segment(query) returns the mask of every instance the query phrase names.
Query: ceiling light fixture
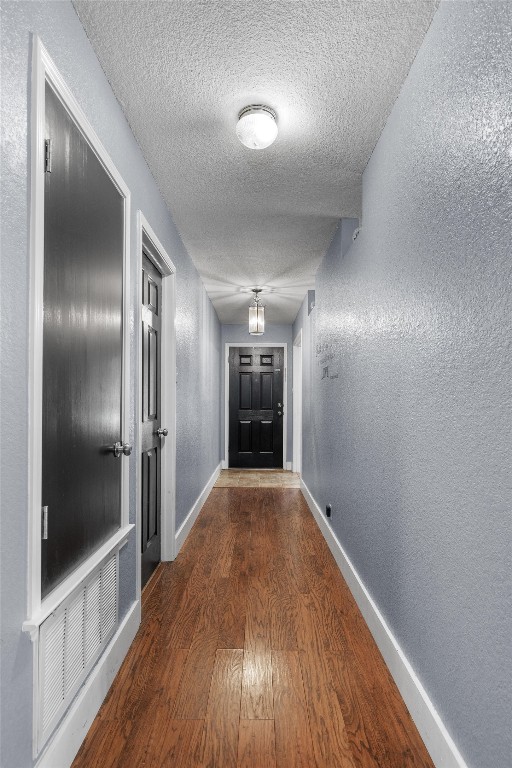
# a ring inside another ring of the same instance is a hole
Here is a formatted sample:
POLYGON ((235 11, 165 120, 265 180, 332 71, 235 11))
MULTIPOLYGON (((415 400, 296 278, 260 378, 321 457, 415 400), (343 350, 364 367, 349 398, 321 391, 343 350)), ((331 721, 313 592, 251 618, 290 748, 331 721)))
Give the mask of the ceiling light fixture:
POLYGON ((241 110, 236 128, 236 134, 243 145, 251 149, 263 149, 271 145, 275 140, 278 134, 277 119, 277 115, 270 107, 262 105, 250 105, 241 110))
POLYGON ((259 294, 262 290, 259 288, 253 288, 252 290, 254 294, 254 305, 249 307, 249 334, 254 335, 261 335, 264 333, 265 323, 264 312, 265 306, 260 304, 260 299, 259 294))

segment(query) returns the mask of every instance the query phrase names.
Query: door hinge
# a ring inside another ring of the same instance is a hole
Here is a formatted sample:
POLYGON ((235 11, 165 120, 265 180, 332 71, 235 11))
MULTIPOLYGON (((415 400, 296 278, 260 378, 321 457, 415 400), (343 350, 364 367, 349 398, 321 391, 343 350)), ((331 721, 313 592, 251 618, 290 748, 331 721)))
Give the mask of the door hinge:
POLYGON ((52 139, 45 139, 44 158, 44 173, 51 173, 52 155, 51 156, 52 146, 52 139))
POLYGON ((48 506, 42 506, 42 540, 48 540, 48 506))

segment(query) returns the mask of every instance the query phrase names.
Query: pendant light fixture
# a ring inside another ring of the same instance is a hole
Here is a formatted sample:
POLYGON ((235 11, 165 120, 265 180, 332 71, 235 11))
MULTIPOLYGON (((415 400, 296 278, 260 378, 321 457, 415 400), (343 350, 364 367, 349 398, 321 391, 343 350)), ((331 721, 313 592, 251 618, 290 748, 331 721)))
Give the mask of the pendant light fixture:
POLYGON ((274 110, 267 106, 261 105, 250 105, 241 110, 236 128, 236 134, 243 145, 251 149, 263 149, 271 145, 275 140, 278 133, 277 121, 277 116, 274 110))
POLYGON ((254 305, 249 306, 249 334, 254 335, 263 335, 265 326, 264 307, 260 302, 259 294, 262 289, 254 288, 252 290, 254 294, 254 305))

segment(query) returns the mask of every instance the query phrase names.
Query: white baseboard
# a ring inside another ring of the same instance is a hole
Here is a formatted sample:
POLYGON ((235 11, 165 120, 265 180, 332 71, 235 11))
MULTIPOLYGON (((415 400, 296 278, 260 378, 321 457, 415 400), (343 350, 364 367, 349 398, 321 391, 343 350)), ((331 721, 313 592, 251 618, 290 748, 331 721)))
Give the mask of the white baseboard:
POLYGON ((220 463, 212 474, 207 483, 182 524, 175 535, 175 554, 177 556, 192 527, 198 516, 208 496, 220 473, 221 467, 220 463))
POLYGON ((112 639, 84 684, 44 752, 36 764, 36 768, 69 768, 73 761, 130 647, 140 625, 141 613, 140 601, 135 601, 112 639))
POLYGON ((379 610, 316 502, 301 478, 301 489, 310 509, 322 532, 342 574, 345 579, 378 646, 435 765, 439 768, 467 768, 466 764, 422 685, 379 610))

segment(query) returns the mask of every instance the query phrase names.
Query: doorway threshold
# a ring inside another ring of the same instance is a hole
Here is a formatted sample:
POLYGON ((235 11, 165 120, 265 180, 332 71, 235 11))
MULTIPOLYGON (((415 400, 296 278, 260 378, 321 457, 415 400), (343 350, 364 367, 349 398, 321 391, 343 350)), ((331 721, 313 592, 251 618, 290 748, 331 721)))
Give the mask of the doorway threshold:
POLYGON ((296 473, 287 470, 279 469, 227 469, 221 471, 214 487, 218 488, 233 487, 248 487, 291 488, 300 489, 300 476, 296 473))

